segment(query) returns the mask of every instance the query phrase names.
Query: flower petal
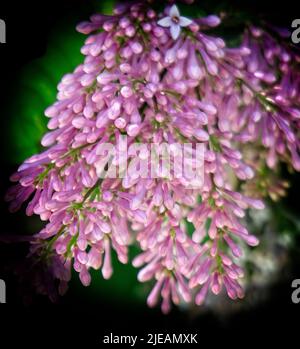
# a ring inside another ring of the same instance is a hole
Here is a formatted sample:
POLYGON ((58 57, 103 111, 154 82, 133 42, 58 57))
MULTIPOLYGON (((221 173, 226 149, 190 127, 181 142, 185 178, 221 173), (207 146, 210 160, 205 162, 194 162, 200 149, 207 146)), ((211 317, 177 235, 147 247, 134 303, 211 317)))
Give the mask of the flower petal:
POLYGON ((171 17, 178 17, 179 19, 180 15, 179 11, 176 5, 173 5, 170 10, 169 15, 171 17))
POLYGON ((179 24, 181 27, 185 27, 190 25, 194 22, 188 18, 184 17, 180 17, 179 24))
POLYGON ((175 40, 179 37, 181 30, 181 29, 180 25, 172 23, 171 27, 170 31, 171 29, 171 35, 174 40, 175 40))
POLYGON ((170 27, 172 23, 172 21, 170 17, 168 16, 166 17, 165 17, 162 19, 158 21, 158 25, 162 26, 163 27, 170 27))

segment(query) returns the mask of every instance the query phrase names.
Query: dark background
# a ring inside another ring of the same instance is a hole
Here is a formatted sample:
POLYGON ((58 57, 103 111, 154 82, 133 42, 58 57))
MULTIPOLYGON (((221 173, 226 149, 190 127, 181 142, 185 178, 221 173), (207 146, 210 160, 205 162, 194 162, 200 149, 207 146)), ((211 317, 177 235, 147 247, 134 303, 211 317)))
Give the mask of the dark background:
MULTIPOLYGON (((7 305, 0 304, 0 348, 12 347, 12 343, 18 342, 41 346, 51 343, 59 348, 64 343, 73 343, 84 342, 86 346, 90 343, 96 347, 100 346, 103 334, 109 333, 134 335, 150 332, 179 332, 198 333, 202 340, 214 345, 218 340, 227 345, 237 344, 246 345, 250 339, 254 339, 258 345, 262 339, 269 341, 283 339, 286 343, 296 341, 300 314, 300 305, 291 303, 291 282, 293 278, 300 278, 299 257, 296 252, 291 252, 291 269, 292 279, 285 278, 273 287, 269 298, 258 307, 221 319, 211 314, 202 315, 195 318, 175 309, 167 316, 162 315, 159 309, 151 310, 144 306, 133 307, 107 301, 105 298, 92 301, 77 293, 71 291, 59 304, 53 305, 45 298, 38 298, 34 305, 24 306, 17 290, 15 278, 8 270, 6 275, 0 275, 7 282, 7 305), (5 336, 9 340, 8 345, 1 345, 5 336), (242 334, 243 338, 239 341, 237 336, 242 334)), ((2 1, 0 5, 0 18, 5 20, 7 27, 7 43, 0 46, 0 78, 1 86, 0 101, 1 163, 0 194, 2 199, 8 186, 9 175, 15 170, 8 159, 6 150, 7 138, 6 130, 8 122, 5 111, 10 103, 14 103, 14 84, 23 68, 27 63, 45 54, 51 30, 62 20, 72 17, 75 26, 79 21, 87 19, 93 11, 92 3, 86 0, 18 1, 2 1)), ((253 0, 225 2, 227 6, 243 11, 254 17, 262 17, 273 23, 289 26, 293 19, 300 17, 300 12, 296 8, 296 2, 288 0, 279 3, 253 0)), ((24 211, 13 215, 8 213, 6 204, 1 201, 1 232, 10 233, 23 231, 24 211)), ((26 246, 22 244, 15 246, 6 245, 0 247, 0 264, 26 253, 26 246)), ((299 176, 292 176, 293 187, 284 203, 297 215, 299 211, 298 200, 300 192, 299 176)), ((205 7, 208 2, 211 8, 221 1, 205 1, 205 7)))

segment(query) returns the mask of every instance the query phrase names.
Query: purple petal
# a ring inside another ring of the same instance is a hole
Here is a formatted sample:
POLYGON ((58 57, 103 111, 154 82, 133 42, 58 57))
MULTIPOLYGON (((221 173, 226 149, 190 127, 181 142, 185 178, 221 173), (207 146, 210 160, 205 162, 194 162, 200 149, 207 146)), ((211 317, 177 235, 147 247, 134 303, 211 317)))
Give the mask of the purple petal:
POLYGON ((176 5, 173 5, 170 10, 169 15, 171 17, 178 17, 179 19, 180 15, 179 11, 176 5))
POLYGON ((192 24, 193 22, 193 21, 185 17, 180 17, 179 25, 182 27, 186 27, 192 24))
POLYGON ((168 16, 169 17, 164 17, 164 18, 158 21, 158 25, 162 26, 163 27, 170 27, 172 24, 171 18, 168 16))
POLYGON ((175 40, 179 37, 181 30, 181 29, 180 25, 172 23, 171 28, 171 35, 174 40, 175 40))

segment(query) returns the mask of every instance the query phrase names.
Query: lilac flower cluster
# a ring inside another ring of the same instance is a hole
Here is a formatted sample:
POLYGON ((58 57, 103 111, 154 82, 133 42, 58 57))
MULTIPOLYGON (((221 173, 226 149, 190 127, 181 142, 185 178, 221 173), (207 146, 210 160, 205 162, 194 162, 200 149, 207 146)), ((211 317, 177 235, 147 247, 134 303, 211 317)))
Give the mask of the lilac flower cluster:
POLYGON ((198 19, 182 17, 175 5, 167 7, 164 14, 158 14, 145 2, 137 2, 132 5, 118 5, 111 16, 96 14, 76 28, 82 33, 89 35, 81 51, 86 59, 72 74, 65 75, 58 86, 57 102, 46 110, 49 131, 42 140, 45 151, 26 160, 11 179, 19 183, 6 194, 13 211, 19 209, 23 202, 30 199, 26 213, 39 215, 46 225, 35 237, 30 251, 41 259, 51 261, 52 271, 64 290, 72 267, 78 272, 81 282, 86 286, 91 283, 90 269, 100 269, 105 279, 111 278, 113 270, 111 256, 113 250, 121 263, 128 263, 128 246, 136 243, 142 252, 133 259, 133 265, 140 269, 137 279, 141 282, 154 280, 154 286, 148 297, 148 305, 153 307, 161 296, 163 312, 168 312, 172 303, 189 302, 193 299, 198 306, 203 303, 208 292, 219 294, 223 288, 231 299, 242 298, 244 294, 240 281, 244 273, 239 263, 245 245, 256 246, 259 240, 246 229, 243 219, 248 208, 263 209, 264 205, 255 191, 251 198, 237 182, 248 183, 266 166, 275 169, 279 161, 285 161, 300 171, 298 128, 300 117, 299 93, 300 87, 300 71, 293 67, 300 57, 284 48, 272 35, 261 29, 252 27, 247 29, 241 47, 227 48, 223 39, 207 35, 206 31, 220 24, 220 18, 214 15, 198 19), (205 146, 204 171, 204 185, 200 190, 187 189, 178 179, 152 178, 98 179, 97 169, 105 160, 98 150, 104 142, 117 142, 120 135, 127 135, 130 142, 151 143, 193 143, 202 142, 205 146), (192 224, 194 231, 190 235, 189 228, 192 224), (246 150, 250 146, 252 156, 246 150))
POLYGON ((279 39, 271 35, 268 31, 251 26, 245 34, 243 44, 250 48, 251 52, 245 60, 247 70, 249 74, 247 79, 248 89, 252 92, 248 97, 248 105, 244 109, 238 129, 242 131, 240 137, 247 142, 261 139, 261 144, 267 149, 266 156, 266 163, 268 167, 275 168, 279 160, 289 162, 298 172, 300 169, 299 145, 300 146, 298 134, 300 117, 300 105, 299 101, 300 75, 297 65, 300 61, 300 57, 299 52, 294 52, 281 44, 280 35, 283 35, 282 31, 277 30, 279 39), (247 130, 243 127, 247 124, 247 130), (260 105, 264 106, 263 110, 260 105))

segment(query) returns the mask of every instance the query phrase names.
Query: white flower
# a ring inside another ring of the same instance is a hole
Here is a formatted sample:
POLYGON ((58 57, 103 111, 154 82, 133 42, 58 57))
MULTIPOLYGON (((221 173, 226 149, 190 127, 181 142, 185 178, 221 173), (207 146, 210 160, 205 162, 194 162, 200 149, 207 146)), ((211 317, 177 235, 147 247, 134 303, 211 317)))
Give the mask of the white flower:
POLYGON ((179 10, 178 9, 176 5, 173 5, 170 10, 169 14, 170 15, 158 21, 158 25, 165 27, 170 27, 171 35, 174 40, 176 40, 179 36, 181 31, 181 27, 185 27, 190 25, 191 23, 192 25, 192 20, 189 19, 185 17, 180 16, 179 10))

